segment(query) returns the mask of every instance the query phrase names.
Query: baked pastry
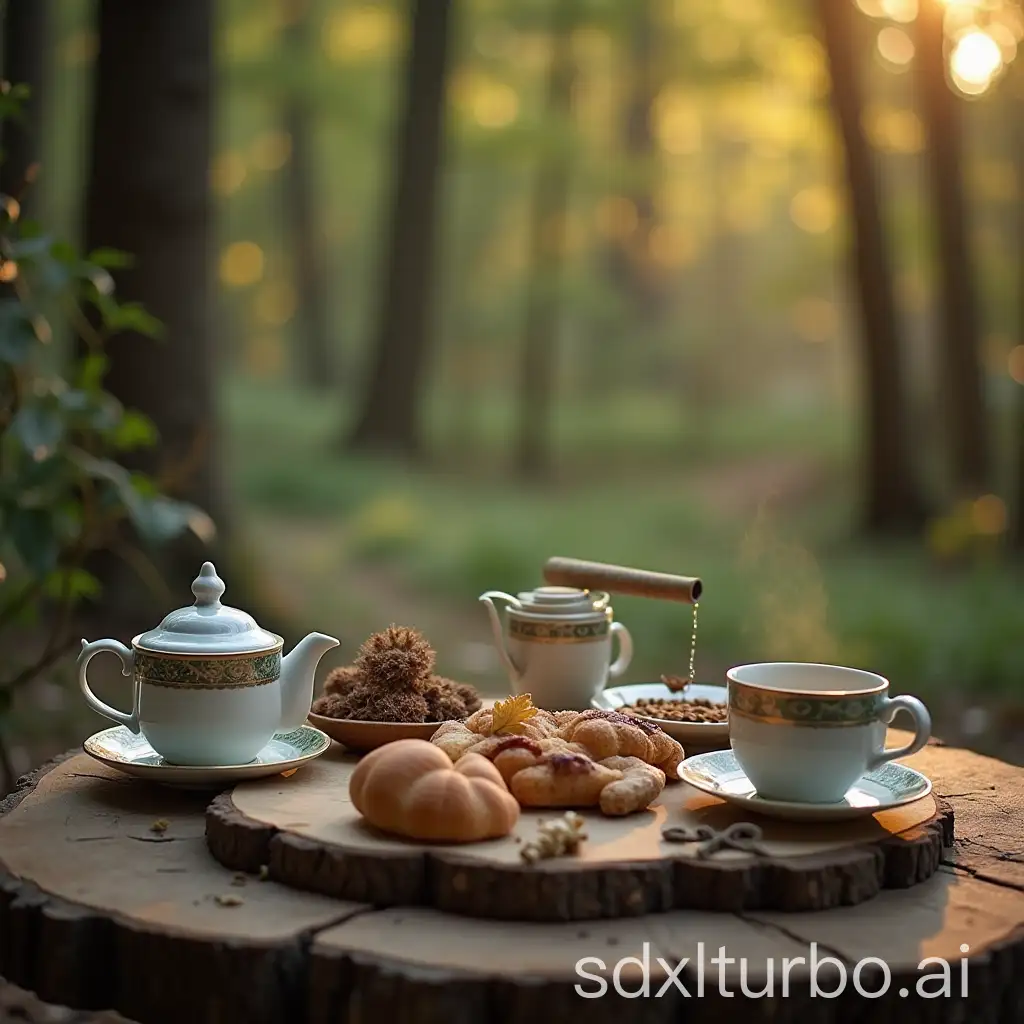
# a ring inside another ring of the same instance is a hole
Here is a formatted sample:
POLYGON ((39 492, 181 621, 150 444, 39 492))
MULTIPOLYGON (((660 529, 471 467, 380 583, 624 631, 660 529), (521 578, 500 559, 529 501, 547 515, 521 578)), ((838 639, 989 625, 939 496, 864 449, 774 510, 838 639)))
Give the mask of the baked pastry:
POLYGON ((684 758, 684 750, 679 742, 665 733, 656 724, 611 711, 592 709, 578 714, 558 730, 558 737, 582 745, 598 762, 613 756, 636 757, 661 769, 668 778, 678 779, 678 766, 684 758))
POLYGON ((384 831, 418 840, 463 843, 504 836, 510 833, 518 820, 520 808, 495 766, 479 755, 467 755, 454 765, 440 749, 425 740, 404 739, 380 747, 366 755, 356 766, 349 783, 349 794, 356 809, 371 824, 384 831))
POLYGON ((677 778, 677 765, 683 758, 683 748, 654 725, 609 712, 549 712, 533 708, 525 694, 474 714, 467 721, 444 723, 430 740, 456 763, 473 754, 491 760, 515 797, 523 807, 576 807, 599 806, 609 816, 625 815, 647 807, 664 789, 667 771, 677 778))

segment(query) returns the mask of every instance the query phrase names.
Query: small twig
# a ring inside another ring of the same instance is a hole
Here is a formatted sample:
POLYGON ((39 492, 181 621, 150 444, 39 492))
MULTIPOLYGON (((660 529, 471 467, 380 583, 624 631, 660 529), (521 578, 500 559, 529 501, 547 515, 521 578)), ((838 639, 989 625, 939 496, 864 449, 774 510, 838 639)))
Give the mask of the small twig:
POLYGON ((737 851, 763 855, 768 853, 760 843, 763 836, 762 830, 756 824, 741 822, 730 825, 720 832, 708 825, 699 825, 694 828, 683 826, 675 826, 667 827, 662 830, 662 838, 668 842, 698 843, 697 858, 704 859, 709 857, 719 850, 732 849, 737 851))
POLYGON ((0 796, 6 796, 13 788, 16 781, 16 773, 2 728, 0 731, 0 796))

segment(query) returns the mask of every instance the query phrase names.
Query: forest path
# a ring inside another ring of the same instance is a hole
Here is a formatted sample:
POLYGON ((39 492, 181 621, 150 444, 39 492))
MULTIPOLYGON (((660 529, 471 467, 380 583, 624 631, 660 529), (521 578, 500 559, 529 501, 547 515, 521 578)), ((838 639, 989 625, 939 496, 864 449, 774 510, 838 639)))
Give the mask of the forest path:
MULTIPOLYGON (((471 682, 491 695, 501 694, 507 684, 493 648, 488 620, 473 594, 460 601, 443 595, 436 598, 411 586, 398 568, 377 563, 366 563, 350 557, 345 525, 342 521, 308 520, 257 512, 247 521, 247 534, 262 554, 264 576, 275 581, 276 596, 297 622, 339 636, 343 646, 327 657, 331 665, 349 663, 363 637, 392 623, 415 624, 438 650, 438 671, 471 682)), ((764 457, 700 468, 692 472, 689 487, 711 516, 750 517, 766 499, 781 505, 802 499, 822 479, 818 465, 807 458, 764 457)))

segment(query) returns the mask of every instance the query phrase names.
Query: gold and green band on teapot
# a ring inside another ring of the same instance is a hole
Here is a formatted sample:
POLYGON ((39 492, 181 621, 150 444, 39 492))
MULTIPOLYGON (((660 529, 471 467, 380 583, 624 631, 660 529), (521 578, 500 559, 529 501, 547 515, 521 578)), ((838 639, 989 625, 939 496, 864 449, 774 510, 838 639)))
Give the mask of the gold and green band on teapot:
POLYGON ((244 655, 205 657, 180 656, 151 653, 136 647, 134 661, 135 673, 142 682, 170 688, 231 689, 263 685, 278 680, 281 669, 281 650, 244 655))
POLYGON ((611 620, 606 616, 593 621, 576 623, 561 621, 536 621, 510 616, 508 628, 510 638, 537 643, 580 643, 601 641, 610 635, 611 620))

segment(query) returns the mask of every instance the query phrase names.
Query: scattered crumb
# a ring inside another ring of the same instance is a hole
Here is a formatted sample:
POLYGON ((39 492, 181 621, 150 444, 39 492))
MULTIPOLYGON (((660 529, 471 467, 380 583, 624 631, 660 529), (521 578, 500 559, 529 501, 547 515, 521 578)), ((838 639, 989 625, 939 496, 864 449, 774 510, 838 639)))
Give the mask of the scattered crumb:
POLYGON ((281 776, 285 778, 289 777, 297 772, 299 768, 294 768, 280 773, 281 776))
POLYGON ((258 873, 258 880, 263 881, 267 881, 269 878, 269 866, 265 864, 260 865, 258 873))
POLYGON ((231 884, 234 886, 243 886, 248 882, 245 873, 234 873, 231 884))
POLYGON ((163 834, 169 827, 169 822, 164 819, 157 819, 150 827, 150 831, 151 831, 157 834, 163 834))
POLYGON ((226 907, 236 907, 244 904, 244 899, 239 896, 232 894, 222 894, 214 897, 216 903, 221 906, 226 907))

